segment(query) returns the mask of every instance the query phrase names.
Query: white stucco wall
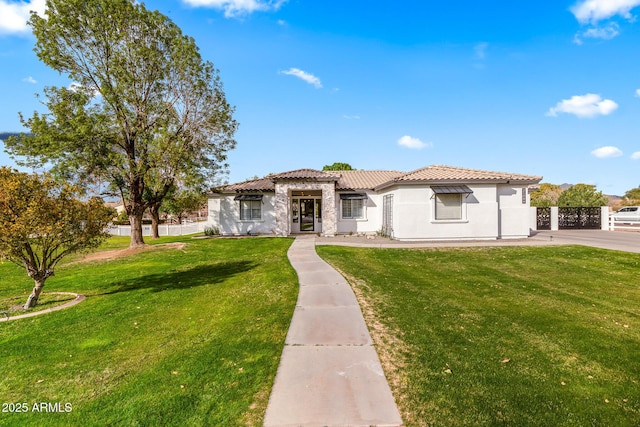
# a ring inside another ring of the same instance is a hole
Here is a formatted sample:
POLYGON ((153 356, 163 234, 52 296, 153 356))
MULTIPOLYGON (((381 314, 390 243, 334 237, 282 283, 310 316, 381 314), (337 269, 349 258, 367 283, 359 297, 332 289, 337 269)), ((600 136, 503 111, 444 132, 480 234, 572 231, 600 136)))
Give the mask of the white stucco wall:
POLYGON ((498 230, 498 217, 499 209, 495 185, 467 185, 474 193, 463 197, 463 215, 461 220, 435 220, 435 200, 433 191, 429 185, 419 185, 410 187, 396 188, 388 193, 394 194, 394 237, 400 240, 445 240, 468 239, 495 239, 499 237, 498 230))
MULTIPOLYGON (((313 184, 313 189, 323 190, 323 233, 330 235, 334 233, 374 234, 382 229, 383 201, 385 195, 393 195, 393 237, 400 240, 437 240, 523 238, 530 235, 531 217, 530 200, 526 186, 495 185, 487 184, 467 185, 474 192, 463 198, 463 218, 459 220, 435 220, 435 197, 430 185, 391 187, 379 193, 368 191, 364 219, 342 219, 340 192, 332 192, 329 184, 313 184), (523 189, 526 200, 523 204, 523 189)), ((300 184, 286 184, 280 188, 281 197, 280 210, 284 223, 277 225, 276 193, 264 193, 262 201, 262 219, 258 221, 241 221, 239 217, 239 202, 234 200, 234 195, 215 195, 209 198, 208 225, 219 229, 222 235, 265 234, 287 235, 290 231, 289 202, 291 190, 303 188, 300 184)))
POLYGON ((367 197, 365 201, 364 218, 360 219, 346 219, 342 217, 342 202, 340 198, 340 194, 347 194, 351 192, 336 192, 335 199, 335 204, 337 211, 337 233, 342 234, 374 234, 381 229, 382 207, 382 196, 371 191, 358 191, 355 193, 366 193, 367 197))
POLYGON ((530 197, 527 186, 521 186, 499 185, 497 188, 498 199, 500 211, 499 233, 499 237, 504 239, 511 238, 523 238, 530 236, 530 218, 531 214, 530 205, 530 197))
POLYGON ((275 233, 276 228, 275 217, 275 195, 267 193, 263 195, 262 204, 262 219, 253 221, 240 221, 240 202, 234 200, 234 195, 217 195, 213 196, 208 199, 208 226, 218 228, 222 235, 245 235, 249 233, 256 234, 270 235, 275 233))

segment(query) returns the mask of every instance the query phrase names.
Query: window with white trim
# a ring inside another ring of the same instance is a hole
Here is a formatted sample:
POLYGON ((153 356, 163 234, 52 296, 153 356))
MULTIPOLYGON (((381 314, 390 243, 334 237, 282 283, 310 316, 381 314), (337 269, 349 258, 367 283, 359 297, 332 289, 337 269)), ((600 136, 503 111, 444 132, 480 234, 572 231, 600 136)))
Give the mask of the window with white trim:
POLYGON ((341 203, 341 219, 364 219, 366 214, 365 210, 366 206, 367 195, 363 193, 344 193, 339 195, 341 203))
POLYGON ((262 207, 262 200, 241 200, 240 203, 240 220, 259 220, 263 217, 261 215, 262 207))
POLYGON ((364 218, 364 199, 342 199, 342 219, 360 219, 364 218))
POLYGON ((463 219, 462 212, 462 194, 435 194, 435 220, 459 220, 463 219))

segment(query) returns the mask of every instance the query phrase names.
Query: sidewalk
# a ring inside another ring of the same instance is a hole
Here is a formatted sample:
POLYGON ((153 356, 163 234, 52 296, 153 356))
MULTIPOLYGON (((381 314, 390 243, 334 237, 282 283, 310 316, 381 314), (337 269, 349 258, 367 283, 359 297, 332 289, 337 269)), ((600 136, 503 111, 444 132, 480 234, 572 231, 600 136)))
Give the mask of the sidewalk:
POLYGON ((298 274, 300 289, 299 295, 265 416, 264 425, 268 427, 283 426, 401 426, 402 422, 357 301, 347 281, 315 253, 315 236, 298 236, 290 248, 288 254, 289 260, 298 274))

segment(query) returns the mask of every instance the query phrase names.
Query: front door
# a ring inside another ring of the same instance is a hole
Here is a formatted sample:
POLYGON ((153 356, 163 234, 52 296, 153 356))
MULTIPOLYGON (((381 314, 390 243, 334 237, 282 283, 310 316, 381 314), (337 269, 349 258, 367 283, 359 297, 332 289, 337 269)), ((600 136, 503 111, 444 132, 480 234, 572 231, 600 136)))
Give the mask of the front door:
POLYGON ((314 225, 315 211, 314 213, 315 199, 300 199, 300 231, 303 232, 314 231, 314 225))

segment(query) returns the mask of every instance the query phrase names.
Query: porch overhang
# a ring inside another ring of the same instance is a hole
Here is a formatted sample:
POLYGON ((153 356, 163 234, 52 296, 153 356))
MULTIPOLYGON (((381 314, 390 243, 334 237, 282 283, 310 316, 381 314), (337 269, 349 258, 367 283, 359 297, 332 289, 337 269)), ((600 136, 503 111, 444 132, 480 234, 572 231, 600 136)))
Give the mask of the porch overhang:
POLYGON ((431 187, 432 191, 436 194, 464 194, 466 195, 473 194, 473 190, 471 190, 468 186, 464 185, 432 185, 431 187))
POLYGON ((234 197, 235 202, 236 201, 260 201, 264 198, 262 194, 239 194, 234 197))
POLYGON ((348 193, 344 194, 344 193, 339 195, 341 200, 365 200, 368 198, 366 194, 360 193, 348 193))

